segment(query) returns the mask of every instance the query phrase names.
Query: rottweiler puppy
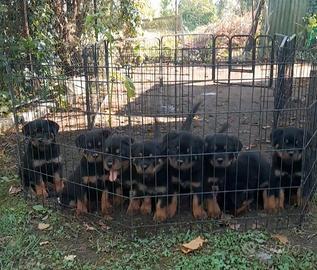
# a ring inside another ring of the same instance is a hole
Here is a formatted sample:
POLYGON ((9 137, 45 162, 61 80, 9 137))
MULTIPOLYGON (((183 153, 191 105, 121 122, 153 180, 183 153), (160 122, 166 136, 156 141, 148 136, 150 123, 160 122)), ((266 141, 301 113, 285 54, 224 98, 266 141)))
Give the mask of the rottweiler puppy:
POLYGON ((252 205, 256 207, 261 206, 263 203, 261 193, 266 192, 266 188, 270 180, 271 168, 269 161, 258 152, 243 152, 238 155, 237 161, 235 161, 228 167, 228 171, 226 175, 225 188, 226 193, 225 196, 225 210, 237 216, 249 210, 252 205))
POLYGON ((203 161, 202 157, 203 153, 203 145, 204 147, 203 139, 189 132, 192 120, 200 105, 198 102, 193 108, 191 113, 189 114, 184 123, 181 130, 177 132, 170 132, 163 137, 162 148, 164 153, 168 158, 168 166, 169 180, 172 183, 174 196, 173 195, 172 200, 167 209, 168 216, 172 217, 175 215, 177 208, 177 199, 176 194, 180 192, 188 192, 193 193, 192 200, 192 211, 194 218, 205 218, 206 214, 202 204, 201 196, 203 189, 203 161))
POLYGON ((59 125, 53 121, 49 120, 39 119, 30 122, 23 126, 22 131, 23 135, 28 139, 23 159, 23 167, 20 171, 20 173, 23 183, 24 188, 39 196, 48 197, 49 193, 48 188, 48 184, 53 184, 54 192, 59 193, 63 190, 64 182, 62 176, 62 160, 60 152, 60 148, 58 144, 56 144, 56 136, 59 129, 59 125))
POLYGON ((204 152, 204 190, 205 196, 207 203, 207 212, 208 216, 214 218, 218 218, 221 214, 221 208, 219 205, 219 201, 222 206, 223 200, 224 200, 222 191, 223 191, 225 182, 226 174, 228 173, 228 169, 236 159, 238 155, 242 148, 242 144, 238 138, 224 133, 217 133, 213 135, 209 135, 205 137, 204 152))
MULTIPOLYGON (((70 177, 62 194, 61 199, 61 204, 68 205, 76 203, 76 210, 77 214, 88 213, 93 207, 98 205, 101 191, 99 190, 110 189, 112 184, 108 180, 109 176, 107 172, 104 168, 103 157, 102 153, 104 140, 112 133, 109 129, 98 129, 88 131, 78 136, 75 141, 76 146, 80 149, 81 156, 80 164, 76 168, 74 172, 70 177)), ((108 204, 104 205, 101 204, 101 210, 104 215, 111 207, 110 203, 107 201, 108 204)))
POLYGON ((144 197, 140 208, 141 214, 150 214, 152 211, 152 202, 154 198, 155 206, 154 220, 159 222, 167 220, 167 206, 171 197, 167 196, 172 189, 169 185, 171 181, 168 181, 168 170, 165 157, 163 159, 161 147, 159 140, 159 135, 158 124, 155 120, 155 136, 153 140, 147 140, 142 142, 134 143, 132 146, 132 150, 133 164, 135 168, 135 173, 133 177, 136 189, 135 191, 137 197, 144 197))
MULTIPOLYGON (((108 172, 109 176, 108 181, 112 182, 115 186, 115 192, 117 196, 115 196, 115 204, 121 204, 124 196, 130 196, 130 191, 134 191, 134 184, 132 181, 132 177, 134 170, 133 166, 131 166, 130 161, 131 144, 134 142, 133 139, 127 136, 123 136, 114 134, 105 139, 103 150, 104 160, 104 168, 108 172)), ((138 210, 140 206, 139 207, 138 201, 131 200, 128 210, 129 213, 131 213, 138 210)), ((109 191, 105 190, 102 195, 102 204, 107 205, 106 201, 108 200, 108 192, 109 191)))
MULTIPOLYGON (((278 211, 278 209, 283 209, 285 205, 285 201, 289 202, 292 204, 301 205, 302 199, 301 180, 302 182, 302 153, 304 145, 304 129, 292 127, 286 128, 277 128, 271 132, 271 141, 275 150, 272 155, 272 174, 270 183, 268 193, 264 194, 264 207, 269 213, 278 211)), ((307 141, 310 137, 310 134, 307 134, 307 141)))

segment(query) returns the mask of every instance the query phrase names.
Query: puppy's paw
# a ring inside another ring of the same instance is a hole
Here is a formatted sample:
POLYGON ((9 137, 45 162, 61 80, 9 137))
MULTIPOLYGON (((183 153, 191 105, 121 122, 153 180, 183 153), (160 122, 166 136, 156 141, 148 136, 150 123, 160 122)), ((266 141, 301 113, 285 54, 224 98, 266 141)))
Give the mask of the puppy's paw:
POLYGON ((167 213, 167 208, 165 207, 163 208, 157 208, 154 215, 153 220, 157 222, 162 222, 166 220, 168 216, 167 213))
POLYGON ((269 214, 274 214, 278 212, 281 207, 280 206, 279 199, 273 195, 269 197, 268 196, 267 200, 264 205, 264 210, 269 214))
POLYGON ((120 196, 116 196, 113 198, 113 202, 114 206, 119 206, 123 204, 124 202, 124 198, 120 196))
POLYGON ((140 209, 142 215, 146 215, 151 214, 152 207, 151 203, 151 199, 149 198, 145 198, 143 201, 141 206, 140 209))
POLYGON ((220 208, 218 204, 216 199, 214 198, 212 199, 208 199, 207 202, 207 214, 209 218, 215 218, 215 219, 220 217, 222 213, 220 208))
POLYGON ((83 214, 88 214, 88 210, 87 203, 85 201, 77 200, 76 207, 76 215, 79 216, 83 214))
POLYGON ((205 210, 200 206, 195 206, 197 207, 193 207, 193 215, 195 219, 205 219, 207 218, 207 214, 205 210))
POLYGON ((132 201, 131 199, 127 210, 127 214, 132 215, 140 211, 140 201, 136 199, 132 199, 132 201))

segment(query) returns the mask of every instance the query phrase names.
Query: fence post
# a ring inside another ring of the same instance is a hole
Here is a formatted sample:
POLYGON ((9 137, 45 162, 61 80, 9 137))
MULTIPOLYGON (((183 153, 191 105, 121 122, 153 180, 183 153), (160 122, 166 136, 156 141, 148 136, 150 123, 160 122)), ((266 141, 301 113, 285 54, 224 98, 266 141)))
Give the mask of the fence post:
POLYGON ((87 124, 89 130, 90 128, 91 130, 93 121, 91 121, 91 116, 90 97, 90 93, 89 76, 88 57, 87 48, 84 48, 83 53, 84 74, 85 80, 85 92, 86 104, 86 108, 87 124))
POLYGON ((214 36, 211 38, 213 39, 212 42, 212 78, 213 82, 215 82, 216 66, 215 68, 216 64, 216 37, 214 36))

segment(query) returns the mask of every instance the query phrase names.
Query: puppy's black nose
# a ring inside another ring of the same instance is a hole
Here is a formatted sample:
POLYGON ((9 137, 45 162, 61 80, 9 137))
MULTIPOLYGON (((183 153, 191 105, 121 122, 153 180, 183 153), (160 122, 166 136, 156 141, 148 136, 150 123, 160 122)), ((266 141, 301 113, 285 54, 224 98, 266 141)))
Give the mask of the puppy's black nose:
POLYGON ((143 169, 145 169, 149 166, 146 164, 144 164, 142 165, 143 169))
POLYGON ((43 142, 43 139, 38 139, 38 142, 41 143, 43 142))
POLYGON ((91 155, 95 158, 96 158, 100 155, 98 153, 94 153, 91 155))
POLYGON ((217 158, 217 162, 220 164, 224 163, 223 162, 223 158, 217 158))
POLYGON ((178 165, 182 165, 184 162, 185 161, 178 159, 180 160, 177 160, 178 165))
POLYGON ((110 169, 112 167, 113 163, 113 162, 114 161, 111 160, 107 161, 107 165, 110 169))
POLYGON ((290 157, 292 157, 294 153, 294 151, 289 151, 288 153, 290 157))

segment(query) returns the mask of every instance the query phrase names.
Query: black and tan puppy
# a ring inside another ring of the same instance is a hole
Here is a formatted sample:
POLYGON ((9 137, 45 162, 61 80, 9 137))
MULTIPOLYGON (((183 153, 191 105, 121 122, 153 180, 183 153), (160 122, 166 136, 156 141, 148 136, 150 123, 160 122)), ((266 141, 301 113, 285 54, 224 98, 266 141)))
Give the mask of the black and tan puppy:
MULTIPOLYGON (((278 128, 274 130, 271 135, 271 141, 275 150, 272 156, 272 174, 269 186, 268 194, 264 194, 264 208, 269 212, 275 212, 279 209, 283 209, 286 201, 292 204, 301 205, 302 197, 301 183, 302 179, 302 153, 304 145, 304 129, 292 127, 287 128, 278 128)), ((307 141, 311 135, 307 133, 307 141)))
POLYGON ((221 215, 221 208, 219 205, 219 201, 223 202, 223 193, 220 192, 223 191, 224 187, 225 178, 229 168, 236 159, 238 155, 242 148, 242 144, 238 138, 234 136, 229 135, 222 133, 217 133, 213 135, 206 136, 205 140, 204 151, 204 190, 205 196, 207 203, 207 213, 209 217, 216 218, 221 215))
POLYGON ((155 135, 153 140, 147 140, 142 142, 134 143, 132 146, 132 150, 133 164, 135 168, 135 173, 133 176, 135 192, 137 197, 144 197, 141 204, 140 210, 142 214, 150 214, 152 210, 152 201, 155 201, 155 206, 154 221, 164 221, 168 218, 166 209, 171 197, 167 196, 172 189, 169 185, 168 176, 168 170, 166 162, 166 158, 162 157, 161 145, 159 141, 159 135, 158 124, 156 121, 155 126, 155 135))
POLYGON ((54 192, 59 193, 62 191, 64 185, 62 177, 62 161, 60 152, 60 148, 55 139, 59 129, 59 125, 51 120, 38 119, 30 122, 23 126, 22 131, 24 136, 28 139, 23 160, 23 168, 20 173, 22 178, 24 188, 36 193, 36 195, 46 197, 49 195, 48 188, 49 183, 53 184, 54 192))
MULTIPOLYGON (((125 196, 129 196, 132 184, 132 179, 133 167, 130 163, 130 159, 131 145, 133 143, 133 139, 127 136, 115 135, 115 134, 110 136, 105 140, 103 149, 104 161, 104 166, 105 170, 109 172, 109 181, 114 183, 116 185, 115 192, 117 196, 115 196, 115 204, 121 203, 123 199, 123 195, 125 196)), ((134 204, 129 205, 129 212, 133 212, 139 208, 139 206, 136 201, 134 204)), ((108 193, 106 189, 102 195, 102 201, 104 205, 108 199, 108 193)))
POLYGON ((239 154, 238 158, 229 167, 226 175, 225 188, 226 193, 225 196, 225 210, 235 215, 239 215, 249 210, 253 205, 257 209, 262 206, 263 202, 262 199, 263 193, 269 182, 271 173, 271 167, 269 161, 258 152, 244 152, 239 154))
MULTIPOLYGON (((162 146, 163 152, 168 158, 168 166, 169 179, 173 186, 173 193, 176 194, 180 192, 189 192, 193 194, 192 199, 192 213, 195 218, 206 218, 206 213, 203 207, 201 195, 203 188, 203 161, 202 157, 203 153, 203 145, 204 147, 203 139, 189 132, 192 120, 200 105, 198 102, 194 107, 184 123, 181 131, 168 133, 163 138, 162 146)), ((175 215, 177 208, 177 196, 173 196, 171 204, 169 204, 167 211, 169 216, 171 217, 175 215)))
MULTIPOLYGON (((61 203, 64 205, 76 204, 76 210, 77 214, 86 213, 99 203, 101 195, 100 191, 111 187, 108 181, 109 176, 104 168, 102 151, 103 149, 103 141, 112 133, 107 129, 98 129, 85 132, 85 133, 78 136, 75 141, 76 146, 80 149, 81 157, 80 164, 76 168, 74 172, 67 181, 66 185, 61 197, 61 203)), ((110 208, 109 204, 105 205, 101 205, 101 209, 104 215, 110 208)))

